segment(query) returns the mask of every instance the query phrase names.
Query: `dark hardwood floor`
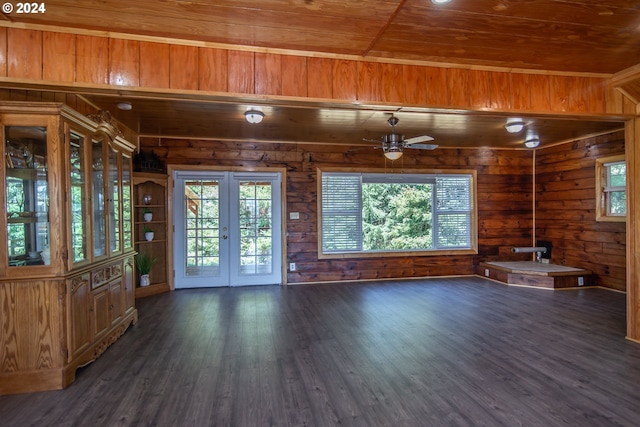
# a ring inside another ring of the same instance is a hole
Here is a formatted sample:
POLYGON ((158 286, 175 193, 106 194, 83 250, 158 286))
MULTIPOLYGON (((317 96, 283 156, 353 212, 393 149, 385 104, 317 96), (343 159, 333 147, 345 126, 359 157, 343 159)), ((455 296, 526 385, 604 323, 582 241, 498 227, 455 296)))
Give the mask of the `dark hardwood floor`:
POLYGON ((353 284, 184 290, 137 300, 141 320, 94 363, 78 371, 76 382, 66 390, 0 397, 0 426, 335 426, 640 426, 640 344, 625 340, 625 295, 600 289, 561 291, 507 287, 478 277, 353 284))

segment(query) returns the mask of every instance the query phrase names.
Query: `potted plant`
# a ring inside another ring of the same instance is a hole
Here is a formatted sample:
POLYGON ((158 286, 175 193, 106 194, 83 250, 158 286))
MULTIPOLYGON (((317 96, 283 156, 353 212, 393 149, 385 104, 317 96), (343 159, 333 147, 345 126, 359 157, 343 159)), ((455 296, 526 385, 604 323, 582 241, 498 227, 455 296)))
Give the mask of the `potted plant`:
POLYGON ((153 217, 152 211, 148 208, 144 208, 143 213, 143 218, 145 222, 150 222, 152 219, 152 215, 153 217))
POLYGON ((152 241, 154 237, 154 232, 152 228, 148 227, 144 227, 144 235, 146 240, 148 241, 152 241))
POLYGON ((158 259, 146 253, 140 253, 136 255, 136 266, 138 271, 140 275, 140 287, 148 286, 150 283, 149 274, 152 267, 158 260, 158 259))

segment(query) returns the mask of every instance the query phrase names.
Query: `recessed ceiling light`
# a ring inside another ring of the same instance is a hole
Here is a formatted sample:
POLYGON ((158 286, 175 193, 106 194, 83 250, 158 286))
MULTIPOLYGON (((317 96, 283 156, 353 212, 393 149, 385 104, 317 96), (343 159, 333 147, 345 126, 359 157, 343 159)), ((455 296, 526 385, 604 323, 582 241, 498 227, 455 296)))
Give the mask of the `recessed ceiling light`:
POLYGON ((121 110, 128 111, 132 109, 132 104, 128 102, 121 102, 117 104, 117 108, 121 110))

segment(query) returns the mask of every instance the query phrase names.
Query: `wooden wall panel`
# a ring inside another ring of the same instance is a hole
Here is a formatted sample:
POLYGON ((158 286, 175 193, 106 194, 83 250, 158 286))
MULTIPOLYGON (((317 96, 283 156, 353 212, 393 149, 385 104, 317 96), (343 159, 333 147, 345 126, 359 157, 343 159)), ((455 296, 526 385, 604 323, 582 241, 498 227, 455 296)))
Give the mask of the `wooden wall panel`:
POLYGON ((367 62, 357 62, 357 92, 358 100, 376 102, 382 101, 381 86, 382 86, 381 75, 381 66, 379 63, 367 62))
POLYGON ((571 77, 569 80, 570 95, 569 100, 568 110, 574 112, 589 112, 589 85, 590 81, 585 77, 571 77))
POLYGON ((501 255, 511 256, 510 247, 530 244, 533 231, 532 176, 533 164, 531 151, 439 149, 429 156, 407 152, 403 157, 402 163, 391 164, 376 150, 352 152, 348 147, 314 144, 243 143, 230 141, 160 140, 142 137, 141 148, 153 151, 169 164, 206 165, 249 168, 260 167, 287 167, 287 195, 285 212, 291 211, 300 212, 301 220, 287 220, 287 262, 296 262, 298 271, 288 273, 289 284, 319 281, 411 277, 437 275, 474 274, 476 262, 501 255), (316 168, 331 166, 370 168, 398 172, 409 169, 474 169, 478 171, 479 233, 479 255, 449 256, 386 257, 359 259, 318 259, 317 198, 316 168))
POLYGON ((254 53, 245 51, 228 51, 228 69, 227 73, 228 83, 228 91, 234 93, 243 93, 250 94, 254 93, 255 88, 254 83, 254 53))
POLYGON ((490 88, 491 101, 490 102, 490 108, 504 111, 512 109, 511 82, 510 73, 502 72, 489 73, 491 81, 490 88))
POLYGON ((332 95, 333 99, 354 101, 358 99, 357 84, 357 67, 355 61, 339 60, 333 60, 332 71, 333 80, 332 85, 332 95))
POLYGON ((80 83, 95 84, 105 85, 109 83, 109 39, 100 37, 78 35, 76 40, 77 50, 77 56, 76 81, 80 83))
POLYGON ((595 159, 625 153, 624 133, 621 131, 614 134, 585 139, 575 142, 538 150, 536 156, 536 239, 550 240, 553 246, 551 262, 591 270, 596 274, 597 285, 625 291, 626 262, 625 251, 626 230, 625 223, 599 222, 595 220, 596 193, 595 186, 595 159))
POLYGON ((7 35, 7 73, 8 77, 38 80, 42 80, 42 32, 34 30, 28 30, 9 28, 7 35))
POLYGON ((7 28, 3 27, 0 30, 0 77, 7 77, 7 28))
POLYGON ((140 83, 140 61, 139 42, 134 40, 114 39, 109 39, 109 84, 115 86, 126 86, 137 87, 140 83))
POLYGON ((564 76, 550 76, 549 80, 550 94, 550 102, 551 110, 557 112, 567 112, 570 107, 571 85, 572 82, 570 77, 564 76))
POLYGON ((333 60, 322 58, 308 58, 307 62, 308 66, 307 82, 308 88, 308 96, 312 98, 333 98, 333 60))
POLYGON ((448 107, 461 108, 470 105, 469 88, 469 83, 470 71, 465 69, 447 69, 447 82, 446 86, 448 95, 448 107))
POLYGON ((395 104, 399 104, 403 102, 405 97, 404 90, 404 83, 403 66, 396 64, 380 64, 381 101, 395 104))
POLYGON ((308 75, 307 70, 307 58, 299 56, 283 55, 281 59, 282 78, 281 80, 283 96, 302 97, 308 97, 307 84, 308 75))
POLYGON ((449 96, 448 92, 447 77, 448 69, 436 67, 427 67, 425 68, 427 79, 427 99, 426 104, 428 105, 440 107, 448 105, 448 100, 449 96))
POLYGON ((473 109, 485 110, 491 108, 492 90, 491 84, 492 82, 492 73, 488 71, 476 70, 468 70, 468 77, 467 88, 468 94, 468 103, 473 109))
POLYGON ((170 87, 170 62, 169 45, 161 43, 145 42, 140 42, 140 87, 147 87, 161 88, 165 89, 170 87))
POLYGON ((189 90, 198 90, 199 86, 199 63, 198 48, 193 46, 171 45, 169 53, 170 63, 170 88, 174 89, 189 90))
POLYGON ((606 113, 606 100, 607 96, 606 94, 607 88, 606 79, 589 78, 585 78, 587 81, 587 86, 588 108, 589 111, 597 113, 606 113))
POLYGON ((44 32, 43 37, 43 79, 49 81, 68 82, 70 83, 75 81, 76 62, 76 36, 71 34, 44 32))
POLYGON ((550 85, 549 76, 532 74, 528 79, 528 87, 531 105, 530 109, 534 111, 550 111, 550 85))
POLYGON ((513 110, 520 111, 530 111, 532 107, 531 86, 530 88, 531 80, 529 74, 519 73, 510 73, 511 103, 513 110))
POLYGON ((199 53, 199 90, 208 91, 227 92, 229 80, 228 73, 228 50, 209 48, 200 48, 199 53))
POLYGON ((282 95, 282 59, 281 55, 275 54, 259 53, 255 53, 255 93, 263 95, 282 95))
POLYGON ((410 105, 424 105, 427 101, 427 95, 428 85, 425 67, 409 65, 404 65, 403 67, 404 85, 405 83, 404 92, 404 102, 410 105))

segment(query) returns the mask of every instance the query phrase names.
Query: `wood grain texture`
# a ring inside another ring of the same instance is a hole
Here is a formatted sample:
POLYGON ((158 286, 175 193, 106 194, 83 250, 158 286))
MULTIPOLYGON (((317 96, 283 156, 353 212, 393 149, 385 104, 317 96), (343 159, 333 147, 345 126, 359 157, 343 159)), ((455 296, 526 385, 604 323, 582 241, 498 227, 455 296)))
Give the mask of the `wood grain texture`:
POLYGON ((8 53, 7 50, 7 40, 8 34, 7 36, 8 28, 0 28, 0 77, 7 77, 7 58, 8 53))
POLYGON ((199 53, 199 89, 205 91, 212 91, 227 92, 229 83, 228 72, 228 50, 208 48, 200 48, 199 53))
POLYGON ((199 87, 199 59, 197 47, 187 46, 171 45, 169 50, 170 84, 170 88, 184 90, 197 90, 199 87))
MULTIPOLYGON (((640 343, 640 268, 629 268, 626 272, 627 308, 627 336, 640 343)), ((640 175, 640 149, 638 149, 638 141, 640 141, 640 119, 637 118, 626 122, 624 135, 625 139, 625 152, 628 176, 636 177, 640 175)), ((640 213, 638 209, 630 209, 627 215, 626 255, 627 259, 637 261, 640 254, 640 213)), ((636 178, 627 181, 627 200, 628 206, 637 206, 640 202, 640 183, 636 178)))
POLYGON ((139 42, 134 40, 116 39, 109 39, 109 84, 115 86, 128 86, 137 87, 140 83, 140 53, 139 42))
POLYGON ((334 60, 332 70, 333 81, 332 84, 332 95, 333 99, 354 101, 357 100, 358 95, 357 90, 357 67, 355 61, 339 60, 334 60))
POLYGON ((254 93, 255 89, 254 72, 255 72, 254 59, 254 53, 245 51, 228 51, 228 69, 227 73, 228 85, 228 91, 230 92, 250 94, 254 93))
POLYGON ((405 93, 404 99, 407 104, 412 105, 419 105, 427 103, 428 80, 427 82, 426 68, 421 66, 405 65, 403 67, 404 95, 405 93))
POLYGON ((594 137, 563 145, 539 150, 536 155, 536 239, 549 240, 553 244, 551 263, 587 269, 595 273, 597 285, 624 291, 626 288, 625 223, 605 223, 596 221, 595 159, 625 153, 625 144, 623 132, 619 132, 608 137, 594 137))
POLYGON ((145 87, 170 88, 170 78, 171 70, 169 56, 170 45, 162 43, 140 42, 140 86, 145 87))
POLYGON ((255 93, 262 95, 282 95, 282 56, 275 54, 255 53, 255 93))
POLYGON ((359 101, 363 101, 378 102, 383 100, 381 91, 382 79, 380 69, 381 71, 381 64, 372 62, 357 62, 357 92, 359 101))
POLYGON ((307 58, 299 56, 283 55, 281 56, 282 78, 282 96, 303 97, 308 97, 307 83, 308 75, 307 58))
POLYGON ((77 38, 77 58, 76 81, 81 83, 98 84, 109 84, 109 39, 101 37, 87 36, 79 35, 77 38))
POLYGON ((635 425, 640 398, 635 379, 640 375, 640 354, 637 345, 624 339, 625 296, 599 289, 554 292, 535 289, 511 288, 479 277, 367 283, 186 290, 139 299, 140 321, 95 363, 83 369, 73 386, 63 391, 0 397, 5 425, 74 424, 286 426, 333 426, 337 425, 388 426, 488 425, 497 426, 635 425))
POLYGON ((43 78, 42 73, 42 52, 43 48, 42 41, 42 32, 34 30, 28 30, 9 28, 7 35, 7 76, 18 78, 40 80, 43 78))
POLYGON ((63 82, 75 82, 76 60, 76 36, 71 34, 57 33, 43 33, 43 80, 63 82))
POLYGON ((333 98, 333 89, 332 82, 334 81, 333 70, 334 61, 332 60, 324 58, 308 58, 307 61, 308 71, 307 76, 308 96, 315 98, 333 98))

